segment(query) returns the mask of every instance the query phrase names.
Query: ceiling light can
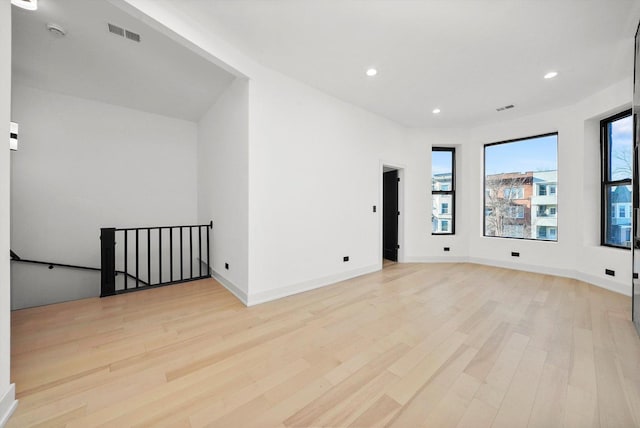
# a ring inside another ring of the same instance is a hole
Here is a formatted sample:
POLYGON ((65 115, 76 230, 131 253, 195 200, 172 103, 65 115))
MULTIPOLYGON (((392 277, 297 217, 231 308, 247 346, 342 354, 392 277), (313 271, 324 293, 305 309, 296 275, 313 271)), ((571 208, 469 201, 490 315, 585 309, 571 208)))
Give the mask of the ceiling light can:
POLYGON ((33 11, 37 10, 37 0, 11 0, 11 4, 24 9, 33 11))
POLYGON ((557 76, 558 74, 559 73, 555 71, 551 71, 547 73, 544 76, 545 79, 551 79, 557 76))
POLYGON ((377 69, 373 68, 370 68, 366 70, 366 75, 370 77, 376 76, 378 72, 377 69))

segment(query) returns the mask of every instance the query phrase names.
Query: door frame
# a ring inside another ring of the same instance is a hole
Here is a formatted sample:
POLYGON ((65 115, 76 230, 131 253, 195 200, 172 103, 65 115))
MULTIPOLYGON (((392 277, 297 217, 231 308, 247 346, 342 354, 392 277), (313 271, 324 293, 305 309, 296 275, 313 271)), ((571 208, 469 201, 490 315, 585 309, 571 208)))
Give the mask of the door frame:
POLYGON ((378 250, 378 254, 380 266, 382 269, 383 261, 383 175, 386 170, 398 170, 398 176, 400 180, 398 184, 398 211, 401 213, 398 216, 398 263, 404 263, 405 259, 405 241, 404 237, 405 223, 405 171, 405 166, 401 164, 381 160, 379 166, 378 180, 379 192, 379 213, 378 218, 379 224, 378 229, 379 235, 378 250))

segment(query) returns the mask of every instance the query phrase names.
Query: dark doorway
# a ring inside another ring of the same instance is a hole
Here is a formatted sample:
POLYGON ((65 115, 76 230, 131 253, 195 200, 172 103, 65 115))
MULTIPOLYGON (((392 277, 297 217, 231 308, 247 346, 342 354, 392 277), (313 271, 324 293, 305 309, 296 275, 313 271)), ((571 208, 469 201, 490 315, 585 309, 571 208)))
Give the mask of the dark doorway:
POLYGON ((398 179, 398 170, 393 170, 383 173, 383 258, 392 261, 397 261, 398 257, 398 179))

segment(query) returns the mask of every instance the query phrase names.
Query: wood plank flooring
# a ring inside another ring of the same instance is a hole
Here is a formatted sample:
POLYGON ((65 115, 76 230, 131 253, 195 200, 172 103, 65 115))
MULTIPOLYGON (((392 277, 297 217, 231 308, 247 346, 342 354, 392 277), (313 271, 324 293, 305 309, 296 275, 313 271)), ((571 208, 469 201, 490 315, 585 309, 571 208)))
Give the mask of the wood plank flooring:
POLYGON ((485 427, 640 427, 640 341, 630 320, 630 298, 574 280, 470 264, 390 264, 382 271, 247 309, 213 279, 103 299, 91 299, 17 311, 12 314, 12 381, 16 383, 19 406, 8 427, 164 426, 169 427, 485 427))

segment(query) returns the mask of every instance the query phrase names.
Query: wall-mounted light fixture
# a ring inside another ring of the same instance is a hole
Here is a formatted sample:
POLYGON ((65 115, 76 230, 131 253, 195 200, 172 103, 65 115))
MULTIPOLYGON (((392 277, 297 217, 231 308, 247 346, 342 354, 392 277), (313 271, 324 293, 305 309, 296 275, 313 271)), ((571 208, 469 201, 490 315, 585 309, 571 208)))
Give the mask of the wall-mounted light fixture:
POLYGON ((37 10, 37 0, 11 0, 11 4, 12 4, 18 7, 28 10, 37 10))

